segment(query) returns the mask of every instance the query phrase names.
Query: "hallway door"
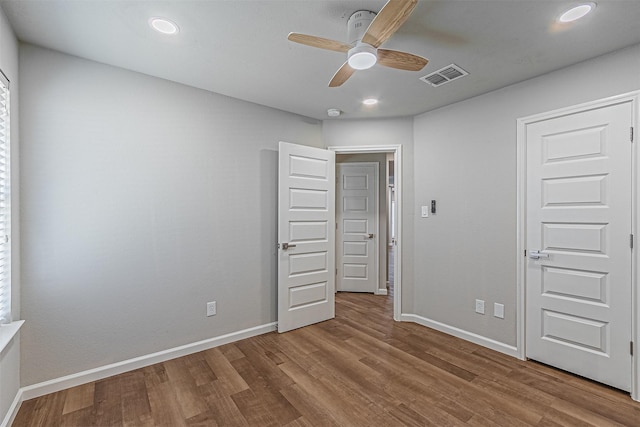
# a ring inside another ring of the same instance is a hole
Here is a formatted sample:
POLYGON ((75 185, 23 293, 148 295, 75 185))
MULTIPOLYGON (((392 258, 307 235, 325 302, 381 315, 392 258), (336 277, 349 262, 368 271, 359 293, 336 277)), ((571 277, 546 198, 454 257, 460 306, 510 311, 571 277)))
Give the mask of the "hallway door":
POLYGON ((337 163, 337 170, 336 216, 337 232, 337 244, 336 253, 337 275, 336 285, 338 291, 361 292, 369 292, 374 293, 378 288, 379 279, 378 264, 379 239, 386 236, 378 236, 379 208, 378 203, 379 163, 370 163, 337 163))

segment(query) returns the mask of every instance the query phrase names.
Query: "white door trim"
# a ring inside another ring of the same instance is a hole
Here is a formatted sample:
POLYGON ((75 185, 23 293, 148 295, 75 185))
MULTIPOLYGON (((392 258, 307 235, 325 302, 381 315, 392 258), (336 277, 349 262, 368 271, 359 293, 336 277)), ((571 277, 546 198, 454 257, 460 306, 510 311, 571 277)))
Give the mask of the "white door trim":
POLYGON ((402 285, 402 249, 403 245, 402 230, 402 181, 403 177, 402 172, 402 145, 382 145, 378 146, 331 146, 327 148, 339 154, 378 153, 394 153, 394 185, 396 192, 396 217, 396 231, 395 229, 396 240, 394 282, 394 313, 393 317, 395 321, 400 321, 402 314, 402 295, 401 291, 402 285))
POLYGON ((517 258, 517 354, 520 359, 525 360, 525 318, 526 303, 525 299, 526 271, 524 252, 526 248, 526 178, 527 174, 526 165, 526 126, 533 123, 551 118, 620 103, 631 102, 633 111, 632 124, 634 131, 634 141, 632 148, 632 232, 635 237, 634 252, 632 258, 632 334, 634 345, 634 354, 632 358, 632 380, 631 395, 632 399, 640 401, 640 337, 640 290, 637 279, 637 267, 640 259, 637 228, 640 196, 640 183, 638 173, 638 166, 640 162, 640 154, 637 148, 640 118, 640 90, 623 94, 521 118, 517 120, 517 144, 516 148, 517 158, 517 258))

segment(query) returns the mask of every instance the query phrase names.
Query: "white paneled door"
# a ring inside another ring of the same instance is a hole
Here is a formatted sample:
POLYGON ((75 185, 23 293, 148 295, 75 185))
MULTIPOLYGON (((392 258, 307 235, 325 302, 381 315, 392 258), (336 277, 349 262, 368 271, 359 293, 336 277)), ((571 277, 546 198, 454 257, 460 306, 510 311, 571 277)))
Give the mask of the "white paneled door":
POLYGON ((633 112, 631 102, 623 102, 526 124, 527 183, 526 278, 526 356, 628 392, 631 388, 632 278, 632 163, 630 133, 633 112))
POLYGON ((378 223, 379 219, 378 192, 379 167, 378 163, 337 163, 337 170, 336 217, 337 229, 337 243, 336 254, 337 272, 336 285, 338 291, 361 292, 368 292, 373 293, 377 290, 379 277, 378 268, 378 223))
POLYGON ((278 243, 278 331, 283 332, 329 319, 335 317, 335 153, 331 151, 288 143, 280 142, 279 149, 279 184, 278 243))

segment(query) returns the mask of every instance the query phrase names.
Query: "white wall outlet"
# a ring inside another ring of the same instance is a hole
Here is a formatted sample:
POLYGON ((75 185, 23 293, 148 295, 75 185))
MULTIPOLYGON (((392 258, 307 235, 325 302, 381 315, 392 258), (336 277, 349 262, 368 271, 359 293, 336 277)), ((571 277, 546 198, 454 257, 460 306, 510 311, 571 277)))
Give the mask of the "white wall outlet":
POLYGON ((216 315, 217 310, 216 305, 216 301, 212 301, 207 303, 206 308, 207 308, 206 315, 208 317, 216 315))
POLYGON ((476 299, 475 302, 475 312, 479 314, 485 314, 485 302, 484 300, 476 299))
POLYGON ((429 216, 429 207, 427 206, 422 206, 421 209, 421 217, 426 218, 429 216))
POLYGON ((499 319, 504 319, 504 305, 499 303, 494 303, 494 317, 501 318, 499 319))

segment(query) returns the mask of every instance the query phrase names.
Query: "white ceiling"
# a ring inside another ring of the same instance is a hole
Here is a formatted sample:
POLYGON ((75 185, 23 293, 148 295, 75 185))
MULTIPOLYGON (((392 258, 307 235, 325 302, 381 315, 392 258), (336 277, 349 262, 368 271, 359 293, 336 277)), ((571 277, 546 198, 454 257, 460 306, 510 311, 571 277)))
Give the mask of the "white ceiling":
POLYGON ((401 29, 381 47, 411 52, 428 58, 431 62, 420 72, 399 71, 379 66, 358 72, 341 87, 328 88, 328 81, 347 58, 342 54, 288 42, 287 35, 291 30, 346 42, 346 21, 355 10, 379 11, 385 0, 176 0, 172 1, 110 0, 0 0, 1 5, 20 40, 108 64, 167 79, 214 92, 319 119, 327 119, 327 108, 337 108, 343 111, 342 118, 372 118, 414 115, 499 88, 640 42, 640 0, 600 0, 594 12, 576 23, 561 25, 554 22, 560 13, 577 2, 573 0, 422 0, 401 29), (435 89, 418 79, 422 76, 454 62, 471 74, 435 89), (164 16, 178 23, 181 31, 175 36, 160 35, 149 28, 148 19, 153 16, 164 16), (380 103, 374 107, 363 107, 360 101, 369 96, 379 97, 380 103))

